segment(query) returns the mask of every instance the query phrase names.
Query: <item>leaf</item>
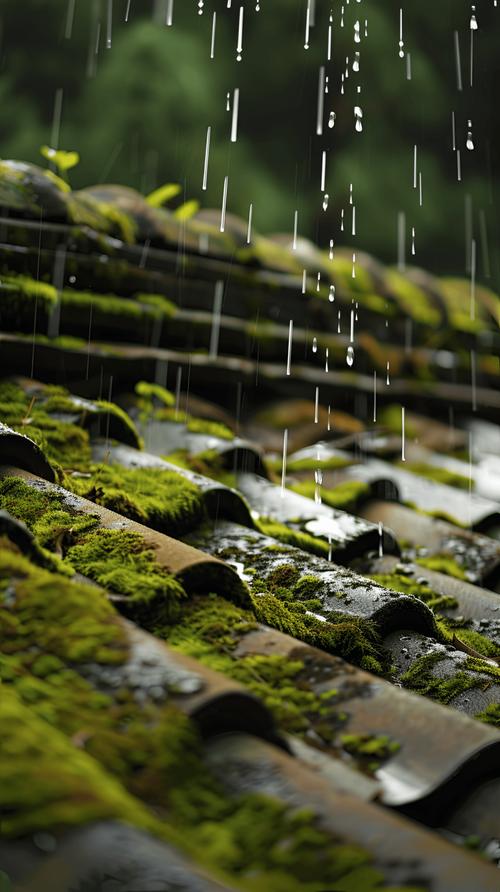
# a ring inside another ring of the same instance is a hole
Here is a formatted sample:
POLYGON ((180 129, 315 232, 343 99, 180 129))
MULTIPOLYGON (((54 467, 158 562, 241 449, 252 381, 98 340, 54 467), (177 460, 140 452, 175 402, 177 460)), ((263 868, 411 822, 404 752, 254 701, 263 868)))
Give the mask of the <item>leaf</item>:
POLYGON ((178 195, 181 191, 181 186, 178 184, 170 183, 162 186, 155 190, 146 197, 146 200, 149 205, 153 207, 160 207, 178 195))
POLYGON ((79 163, 80 159, 79 153, 75 151, 71 151, 57 150, 46 145, 40 147, 41 155, 56 165, 59 171, 64 172, 74 167, 79 163))
POLYGON ((200 207, 200 203, 196 200, 191 200, 186 202, 176 209, 175 213, 175 217, 179 220, 187 220, 191 218, 196 214, 200 207))

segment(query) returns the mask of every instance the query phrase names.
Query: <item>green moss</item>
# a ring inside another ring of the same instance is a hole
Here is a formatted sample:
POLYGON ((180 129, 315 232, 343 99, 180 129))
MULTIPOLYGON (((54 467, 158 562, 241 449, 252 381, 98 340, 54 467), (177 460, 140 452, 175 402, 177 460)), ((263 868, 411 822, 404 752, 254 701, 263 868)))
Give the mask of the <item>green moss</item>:
POLYGON ((146 546, 141 536, 135 532, 101 529, 87 536, 78 544, 72 546, 67 553, 67 557, 71 564, 80 572, 104 587, 127 597, 127 605, 123 608, 131 611, 134 617, 147 626, 160 622, 169 622, 177 617, 180 602, 186 595, 180 583, 157 562, 152 548, 146 546))
POLYGON ((497 704, 491 704, 483 711, 476 716, 476 718, 483 722, 500 728, 500 704, 496 703, 497 704))
POLYGON ((237 482, 235 474, 227 470, 224 461, 224 457, 216 450, 207 450, 193 454, 184 449, 180 449, 173 453, 163 456, 165 460, 180 467, 194 472, 215 480, 231 488, 237 488, 237 482))
POLYGON ((191 417, 189 417, 187 423, 188 432, 204 434, 226 440, 234 440, 234 433, 225 425, 223 423, 210 420, 191 417))
POLYGON ((116 404, 105 400, 98 400, 94 402, 99 412, 104 413, 108 413, 116 419, 126 429, 128 436, 126 441, 131 444, 136 448, 143 449, 143 443, 133 422, 127 413, 116 404))
POLYGON ((445 574, 465 581, 467 579, 465 571, 457 562, 455 559, 448 555, 443 554, 417 558, 416 563, 431 570, 437 571, 445 574))
POLYGON ((102 464, 90 465, 90 477, 77 477, 70 479, 71 488, 81 496, 128 517, 172 535, 181 535, 195 528, 205 517, 205 509, 202 495, 198 487, 175 472, 156 468, 126 468, 121 466, 102 464))
MULTIPOLYGON (((401 436, 402 426, 401 404, 392 404, 382 408, 378 415, 378 422, 380 426, 386 428, 389 432, 401 436)), ((414 439, 418 434, 417 428, 410 418, 405 417, 405 433, 407 438, 414 439)))
POLYGON ((427 464, 423 462, 407 462, 399 465, 406 470, 415 474, 440 483, 465 490, 469 490, 469 479, 463 475, 450 471, 443 467, 427 464))
POLYGON ((385 285, 395 297, 402 312, 423 325, 433 327, 437 326, 441 320, 441 315, 430 296, 422 289, 394 269, 385 269, 385 285))
POLYGON ((364 482, 352 481, 343 481, 333 488, 318 487, 314 482, 306 481, 295 484, 291 488, 296 492, 313 500, 318 489, 322 502, 334 508, 346 510, 354 510, 359 504, 362 501, 368 497, 370 493, 370 486, 364 482))
MULTIPOLYGON (((458 696, 466 691, 479 688, 485 690, 492 684, 483 676, 487 672, 488 664, 478 661, 466 660, 463 667, 469 671, 458 670, 453 675, 442 678, 435 676, 432 671, 436 665, 446 659, 446 653, 438 652, 425 655, 417 659, 410 668, 401 678, 401 683, 410 689, 445 704, 449 703, 458 696)), ((500 669, 497 674, 500 680, 500 669)))
POLYGON ((135 392, 141 401, 139 407, 144 410, 153 411, 155 403, 164 406, 171 407, 175 405, 175 398, 173 394, 160 385, 144 381, 138 381, 135 386, 135 392))
POLYGON ((330 546, 326 541, 317 538, 307 533, 289 528, 286 525, 272 519, 260 517, 256 521, 257 528, 263 533, 269 537, 277 539, 285 544, 297 547, 303 550, 321 557, 328 557, 330 550, 330 546))
POLYGON ((380 763, 385 761, 398 752, 400 748, 400 744, 386 735, 382 735, 376 736, 368 734, 342 734, 340 737, 340 742, 343 748, 359 762, 360 766, 372 773, 380 767, 380 763))
POLYGON ((395 591, 414 596, 425 602, 434 612, 457 608, 459 603, 452 596, 441 595, 436 592, 427 584, 419 583, 413 578, 399 573, 394 572, 385 574, 377 574, 370 576, 374 581, 385 587, 395 591))
POLYGON ((7 477, 0 480, 0 506, 26 524, 42 546, 62 553, 67 546, 77 540, 79 536, 97 527, 99 520, 89 515, 78 515, 64 507, 63 499, 57 491, 40 489, 28 485, 21 478, 7 477))
POLYGON ((76 748, 57 730, 33 714, 32 710, 23 705, 13 690, 3 684, 0 702, 0 810, 2 814, 2 835, 9 837, 29 833, 46 828, 51 829, 105 819, 118 819, 151 830, 155 823, 141 803, 136 801, 87 754, 76 748))
POLYGON ((38 281, 28 276, 15 273, 4 270, 0 278, 0 294, 2 318, 3 325, 16 324, 23 326, 28 324, 33 325, 34 319, 35 305, 42 318, 49 315, 57 303, 58 295, 57 291, 53 286, 42 281, 38 281))

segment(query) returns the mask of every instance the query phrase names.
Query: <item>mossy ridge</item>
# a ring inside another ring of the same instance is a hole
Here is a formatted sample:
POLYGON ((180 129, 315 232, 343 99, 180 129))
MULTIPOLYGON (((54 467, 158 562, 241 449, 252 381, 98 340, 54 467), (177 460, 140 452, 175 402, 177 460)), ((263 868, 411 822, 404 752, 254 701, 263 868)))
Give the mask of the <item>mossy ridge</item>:
POLYGON ((485 710, 475 716, 475 718, 487 724, 490 724, 496 727, 500 728, 500 704, 491 704, 487 706, 485 710))
MULTIPOLYGON (((246 888, 287 889, 315 891, 341 877, 353 883, 362 870, 374 889, 384 887, 382 875, 369 866, 370 857, 358 847, 343 845, 319 828, 312 811, 293 809, 265 795, 248 795, 232 799, 222 792, 202 761, 199 740, 190 720, 170 706, 139 705, 127 699, 125 690, 118 691, 114 706, 108 697, 98 694, 64 666, 64 659, 88 660, 90 656, 108 661, 108 653, 95 645, 95 635, 84 594, 104 615, 105 627, 114 614, 103 593, 64 581, 65 601, 48 573, 33 568, 24 558, 8 554, 0 555, 5 613, 14 612, 9 580, 14 572, 21 613, 31 624, 26 638, 23 629, 12 629, 11 641, 18 641, 24 648, 2 658, 1 667, 5 676, 0 704, 1 806, 9 815, 2 823, 2 834, 12 836, 110 818, 123 820, 178 844, 206 864, 235 875, 246 888), (76 622, 85 622, 76 636, 80 650, 76 655, 63 634, 53 639, 55 616, 66 606, 76 622), (30 642, 38 638, 41 629, 45 654, 33 654, 30 642), (144 802, 156 811, 150 813, 144 802)), ((286 677, 295 678, 297 666, 293 665, 286 677)), ((219 610, 213 616, 221 625, 219 610)), ((229 604, 226 609, 241 615, 229 604)))
POLYGON ((393 572, 384 574, 374 574, 369 577, 382 586, 401 593, 415 596, 426 603, 433 612, 439 613, 444 610, 454 609, 458 607, 458 602, 451 596, 441 595, 436 592, 426 583, 419 583, 415 579, 405 575, 404 573, 393 572))
MULTIPOLYGON (((463 669, 459 669, 452 675, 445 678, 441 678, 434 675, 432 670, 441 662, 447 659, 447 652, 434 652, 418 658, 407 671, 402 675, 400 680, 404 687, 444 704, 448 704, 459 695, 473 689, 487 690, 494 682, 484 675, 491 675, 488 664, 480 660, 468 659, 463 662, 463 669)), ((494 678, 500 680, 500 669, 494 669, 494 678)))
POLYGON ((167 461, 181 468, 195 472, 225 485, 236 490, 237 486, 236 475, 227 469, 224 464, 224 460, 220 453, 216 450, 207 450, 197 453, 191 454, 185 449, 180 449, 170 454, 161 457, 167 461))
MULTIPOLYGON (((323 459, 306 458, 296 459, 288 459, 286 467, 288 473, 294 473, 302 471, 310 471, 321 470, 325 471, 338 470, 351 466, 354 462, 350 459, 339 456, 330 456, 329 458, 323 459)), ((266 457, 266 464, 270 471, 281 471, 282 465, 282 459, 266 457)))
POLYGON ((365 733, 366 734, 340 734, 340 742, 342 746, 349 754, 355 758, 359 766, 365 770, 368 774, 373 774, 380 768, 381 764, 385 762, 401 749, 401 745, 387 735, 373 735, 365 733))
POLYGON ((445 574, 466 582, 467 578, 465 569, 452 557, 446 554, 437 554, 432 556, 416 558, 416 563, 431 570, 445 574))
POLYGON ((328 557, 330 553, 330 546, 325 540, 319 539, 310 534, 289 527, 282 523, 271 518, 259 517, 256 521, 256 525, 259 530, 267 536, 276 539, 284 544, 293 546, 320 557, 328 557))
POLYGON ((181 535, 195 528, 206 518, 206 512, 201 492, 197 486, 174 471, 157 468, 127 468, 119 465, 99 464, 90 464, 88 470, 90 476, 70 478, 69 484, 71 489, 79 495, 129 518, 153 527, 171 535, 181 535))
POLYGON ((414 474, 439 483, 464 490, 469 490, 470 481, 467 477, 458 473, 450 471, 443 467, 422 462, 399 462, 398 466, 414 474))
POLYGON ((144 623, 172 620, 185 593, 180 583, 157 562, 153 547, 147 546, 139 534, 134 532, 101 528, 97 517, 72 511, 65 506, 64 498, 56 491, 40 490, 27 485, 21 478, 7 477, 0 481, 0 505, 25 523, 43 546, 60 552, 68 571, 77 570, 94 581, 125 597, 122 609, 144 623))
POLYGON ((364 500, 370 496, 370 485, 361 481, 344 481, 332 488, 320 487, 312 481, 304 481, 291 486, 292 490, 310 499, 314 499, 317 491, 320 495, 322 503, 334 508, 344 510, 353 510, 364 500))
POLYGON ((421 288, 393 268, 387 268, 385 271, 384 284, 396 300, 402 313, 407 314, 416 322, 426 326, 437 327, 441 321, 441 314, 435 305, 431 297, 421 288))

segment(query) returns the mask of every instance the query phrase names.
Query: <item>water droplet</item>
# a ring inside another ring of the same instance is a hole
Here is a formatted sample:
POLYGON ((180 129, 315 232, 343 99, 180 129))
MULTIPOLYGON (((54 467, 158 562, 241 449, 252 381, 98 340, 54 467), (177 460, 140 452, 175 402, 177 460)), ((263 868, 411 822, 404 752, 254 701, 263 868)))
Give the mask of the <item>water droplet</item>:
POLYGON ((230 92, 227 92, 226 97, 226 111, 230 111, 230 92))
POLYGON ((328 207, 329 200, 329 196, 328 193, 325 193, 323 199, 322 205, 323 211, 326 211, 328 207))
POLYGON ((318 347, 317 343, 317 339, 315 336, 313 339, 312 348, 312 352, 316 354, 317 352, 318 347))
POLYGON ((333 259, 333 255, 334 241, 332 240, 330 240, 329 247, 329 259, 331 260, 333 259))
POLYGON ((386 380, 386 384, 389 385, 390 383, 390 374, 389 376, 390 368, 390 364, 388 360, 386 368, 387 370, 386 380))
POLYGON ((473 31, 478 29, 478 25, 477 20, 475 13, 476 6, 472 6, 472 11, 470 21, 470 30, 473 31))
POLYGON ((352 66, 353 71, 355 72, 359 72, 360 68, 360 52, 356 51, 352 66))
POLYGON ((349 367, 352 367, 354 363, 354 350, 352 346, 351 345, 347 347, 346 362, 349 367))
POLYGON ((336 114, 334 111, 330 111, 329 115, 328 126, 331 130, 334 127, 336 118, 336 114))
POLYGON ((468 119, 468 129, 467 134, 466 145, 467 149, 471 151, 474 150, 474 144, 472 132, 472 121, 468 119))
POLYGON ((329 290, 329 302, 334 302, 335 298, 335 285, 331 283, 329 290))
POLYGON ((362 118, 363 120, 363 112, 360 106, 355 106, 354 109, 355 124, 355 128, 357 132, 361 132, 363 129, 362 118))
POLYGON ((316 290, 318 291, 320 290, 321 272, 318 272, 317 277, 317 283, 316 290))
POLYGON ((354 25, 354 42, 358 44, 361 42, 360 31, 360 24, 359 20, 357 20, 354 25))

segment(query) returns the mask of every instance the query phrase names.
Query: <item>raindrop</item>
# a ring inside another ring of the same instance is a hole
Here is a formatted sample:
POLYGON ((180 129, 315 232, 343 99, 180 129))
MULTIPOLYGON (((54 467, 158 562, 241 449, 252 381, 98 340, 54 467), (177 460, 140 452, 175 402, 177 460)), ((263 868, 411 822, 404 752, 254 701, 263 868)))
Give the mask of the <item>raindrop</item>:
POLYGON ((412 227, 411 234, 411 253, 414 257, 416 253, 415 246, 415 227, 412 227))
POLYGON ((201 15, 203 14, 204 8, 204 0, 198 0, 198 14, 201 15))
POLYGON ((328 126, 331 130, 334 127, 336 118, 336 114, 334 111, 330 111, 329 115, 328 126))
POLYGON ((356 278, 356 254, 357 253, 353 252, 352 259, 352 279, 356 278))
POLYGON ((382 523, 380 520, 378 525, 379 537, 379 557, 383 557, 383 528, 382 523))
POLYGON ((316 484, 321 486, 323 482, 323 474, 321 469, 316 469, 314 473, 315 481, 316 484))
POLYGON ((288 377, 291 373, 291 361, 292 351, 293 329, 293 320, 290 320, 289 325, 288 351, 287 356, 287 365, 286 374, 288 377))
POLYGON ((357 20, 354 25, 354 42, 358 44, 361 42, 360 31, 360 24, 359 20, 357 20))
POLYGON ((316 290, 318 291, 320 290, 321 272, 318 272, 317 277, 317 283, 316 290))
POLYGON ((239 102, 239 88, 235 88, 233 96, 232 120, 230 141, 234 143, 237 141, 238 118, 239 102))
POLYGON ((350 344, 347 349, 346 360, 347 366, 352 367, 354 363, 354 350, 353 348, 350 344))
POLYGON ((330 349, 326 348, 325 357, 325 372, 328 373, 329 369, 329 350, 330 349))
POLYGON ((331 284, 329 288, 329 302, 334 302, 335 298, 335 285, 331 284))
POLYGON ((317 352, 318 346, 316 337, 313 338, 312 347, 312 351, 315 355, 317 352))
POLYGON ((400 17, 399 32, 399 57, 403 59, 405 54, 404 52, 403 29, 403 11, 400 7, 400 14, 399 19, 400 17))
POLYGON ((476 7, 475 5, 472 5, 472 9, 470 21, 470 30, 473 31, 478 29, 478 25, 475 13, 476 7))
POLYGON ((224 180, 222 204, 221 213, 220 232, 224 232, 225 228, 226 207, 227 203, 228 180, 228 176, 225 176, 224 180))
POLYGON ((228 91, 226 95, 226 111, 229 112, 230 110, 230 92, 228 91))
POLYGON ((281 488, 281 497, 284 497, 284 493, 286 476, 287 449, 288 447, 288 429, 284 429, 283 440, 282 465, 281 488))
POLYGON ((359 72, 360 68, 360 52, 356 51, 352 66, 353 71, 355 72, 359 72))
POLYGON ((472 121, 469 119, 467 124, 468 128, 466 144, 467 149, 471 151, 474 150, 474 145, 472 133, 472 121))
POLYGON ((341 332, 341 312, 339 309, 338 314, 338 322, 337 333, 340 334, 341 332))
POLYGON ((216 13, 214 10, 213 14, 212 23, 211 42, 210 59, 214 59, 215 46, 216 24, 216 13))
POLYGON ((386 384, 389 385, 390 385, 390 364, 388 360, 386 368, 387 372, 386 377, 386 384))
POLYGON ((297 240, 298 218, 298 210, 295 210, 294 217, 294 228, 293 239, 292 250, 295 251, 297 247, 297 240))
POLYGON ((405 456, 405 409, 403 406, 401 409, 401 459, 404 463, 406 461, 405 456))
POLYGON ((328 207, 329 200, 329 196, 328 193, 325 193, 323 198, 323 202, 322 205, 323 211, 326 211, 328 207))
POLYGON ((329 243, 329 259, 332 260, 333 258, 333 254, 334 242, 332 238, 329 243))
POLYGON ((243 25, 244 7, 240 5, 239 20, 238 32, 237 51, 237 61, 241 61, 243 47, 242 49, 243 31, 243 25))
POLYGON ((302 283, 302 293, 305 294, 306 292, 307 274, 305 269, 303 270, 302 283))
POLYGON ((363 112, 360 106, 355 106, 354 108, 355 126, 355 130, 360 133, 363 129, 362 118, 363 120, 363 112))
POLYGON ((341 223, 340 227, 341 231, 344 231, 344 210, 342 207, 341 212, 341 223))
POLYGON ((314 421, 317 425, 318 422, 319 416, 319 387, 316 387, 315 392, 315 414, 314 421))
POLYGON ((250 203, 249 208, 248 220, 247 235, 247 244, 250 244, 251 238, 252 225, 253 209, 253 203, 250 203))

